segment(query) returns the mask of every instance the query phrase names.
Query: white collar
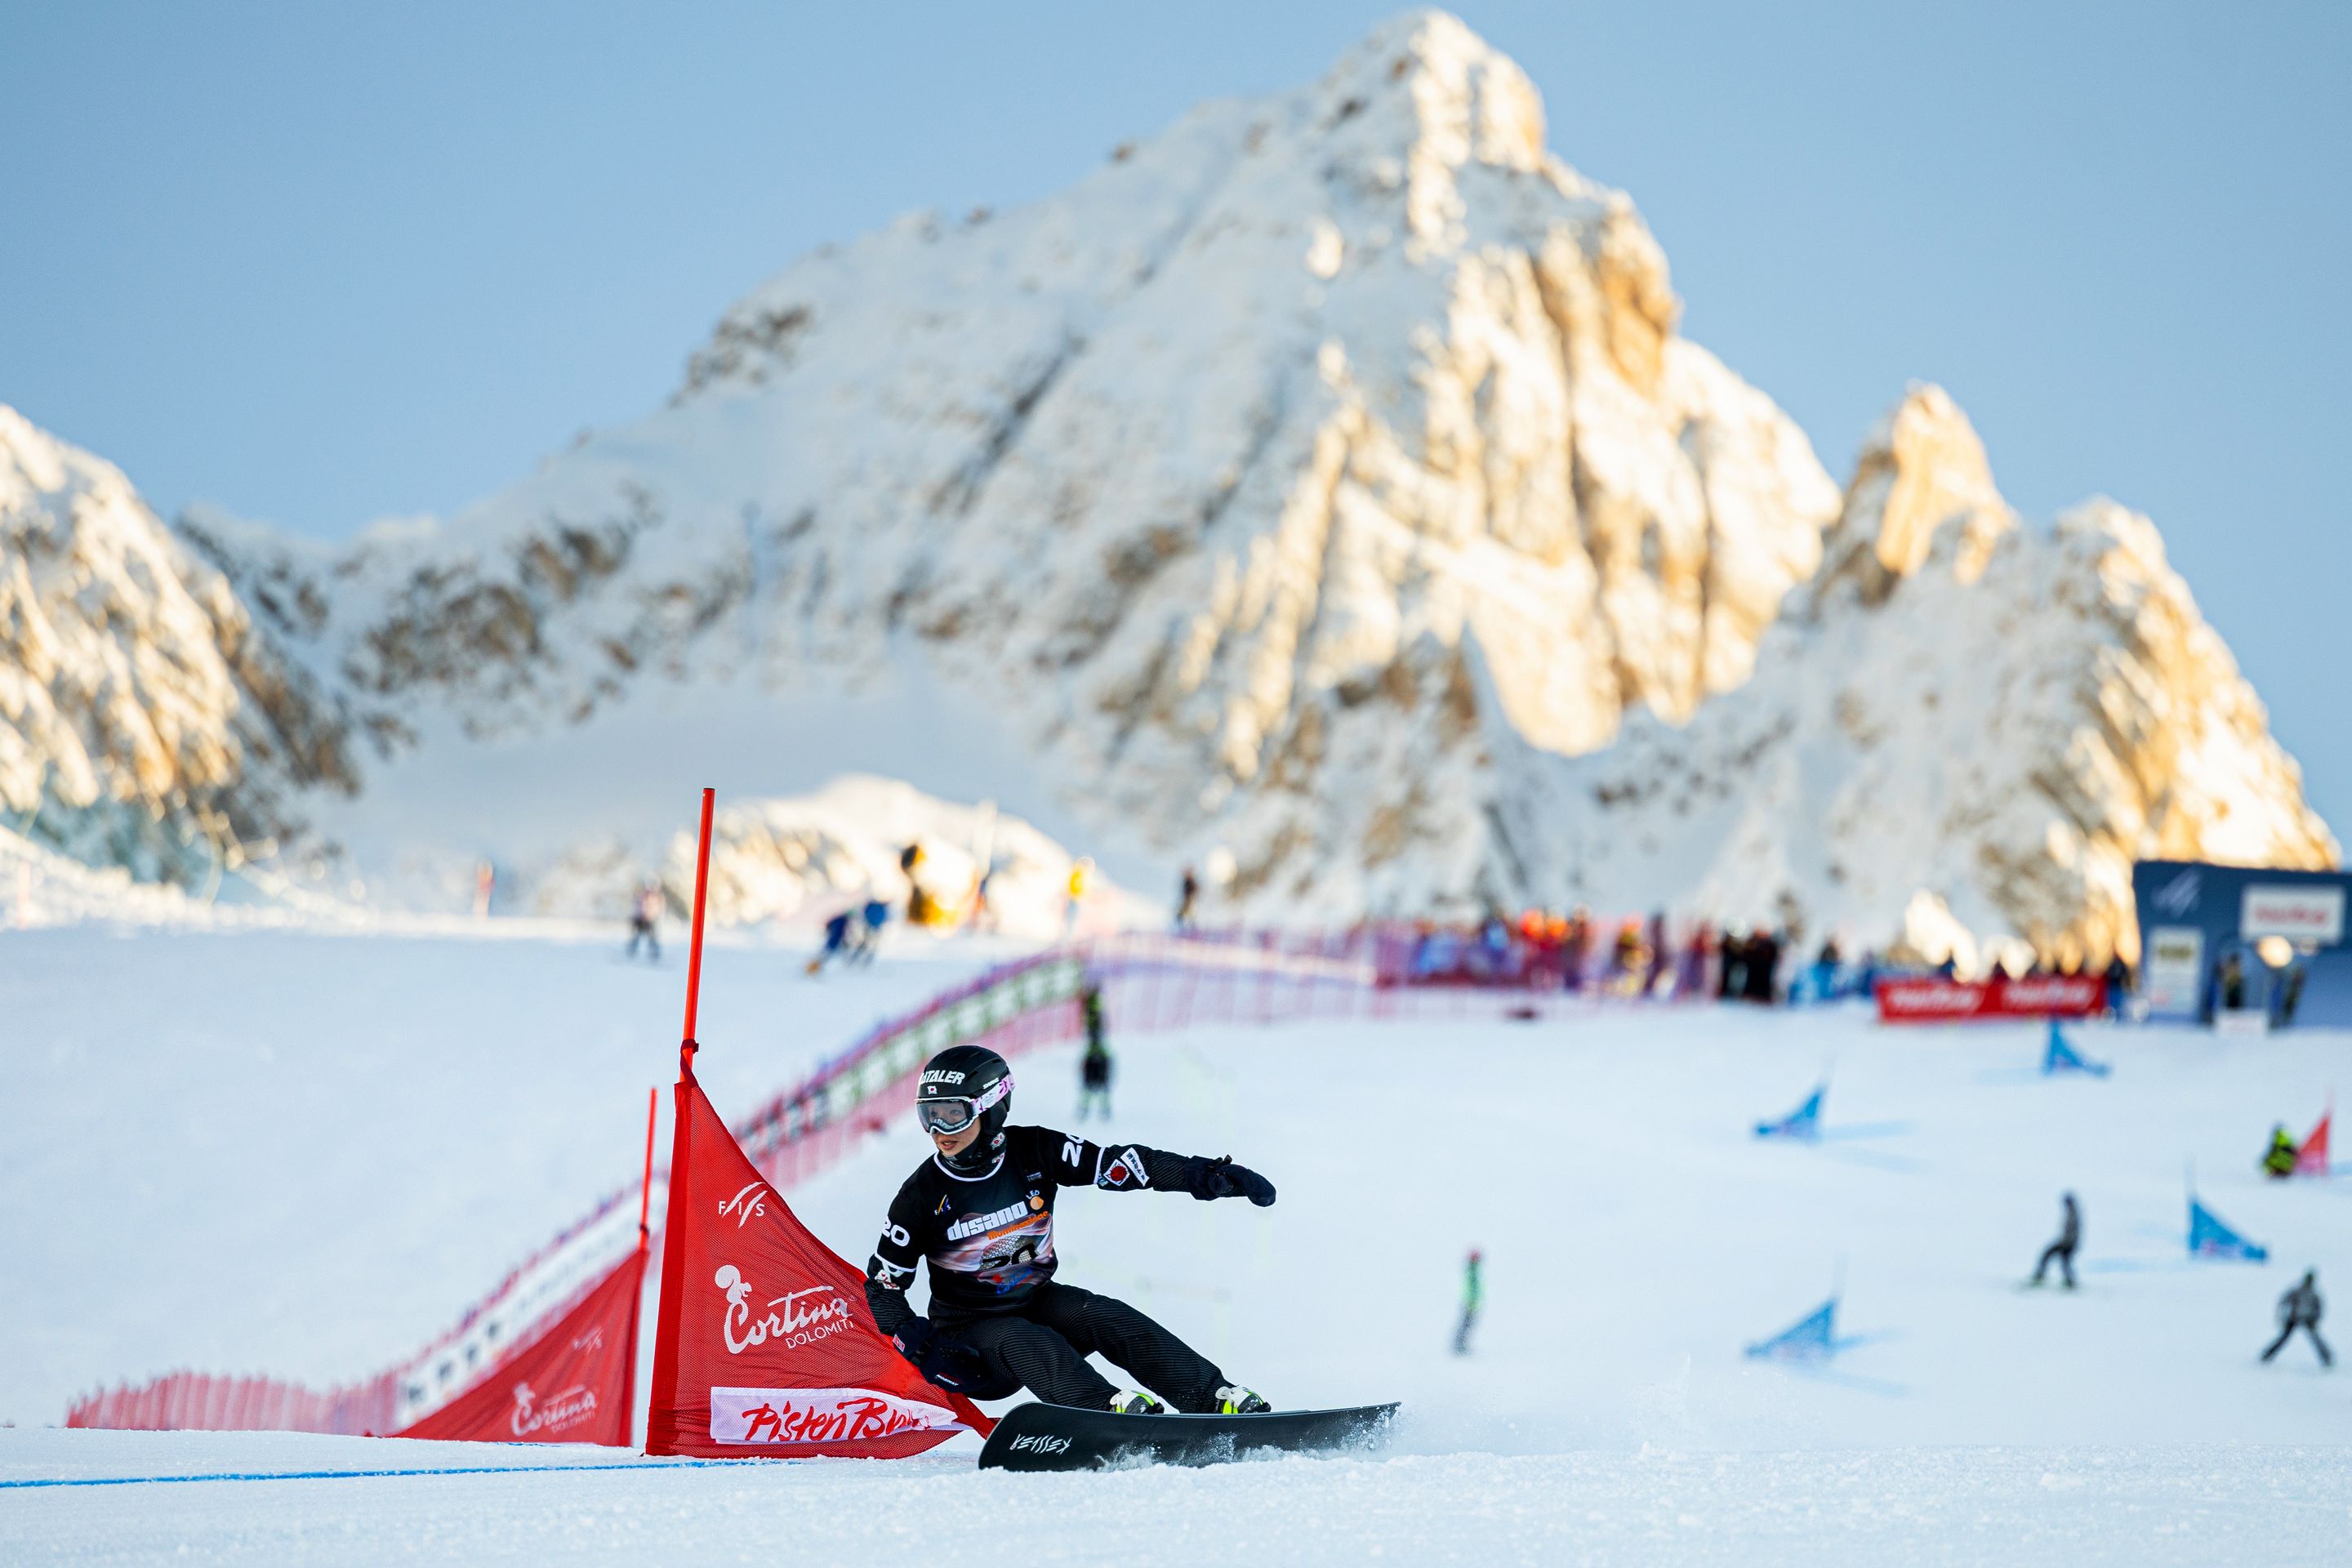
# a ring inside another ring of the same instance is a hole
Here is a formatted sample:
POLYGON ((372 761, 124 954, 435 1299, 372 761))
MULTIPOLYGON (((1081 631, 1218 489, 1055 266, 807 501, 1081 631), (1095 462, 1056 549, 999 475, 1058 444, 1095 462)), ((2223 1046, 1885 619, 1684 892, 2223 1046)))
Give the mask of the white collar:
POLYGON ((1000 1151, 995 1162, 988 1171, 977 1175, 964 1175, 951 1169, 941 1155, 935 1152, 932 1159, 941 1172, 955 1180, 966 1182, 979 1182, 990 1179, 1001 1170, 1003 1163, 1003 1152, 1000 1151))

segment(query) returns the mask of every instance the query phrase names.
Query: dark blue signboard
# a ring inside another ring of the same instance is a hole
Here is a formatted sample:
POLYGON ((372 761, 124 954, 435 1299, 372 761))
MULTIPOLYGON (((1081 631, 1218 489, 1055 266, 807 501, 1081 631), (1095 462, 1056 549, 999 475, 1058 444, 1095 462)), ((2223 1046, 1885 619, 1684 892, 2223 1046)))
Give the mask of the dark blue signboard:
POLYGON ((2346 943, 2347 904, 2352 904, 2352 874, 2231 867, 2191 862, 2144 861, 2134 867, 2134 889, 2141 942, 2139 989, 2153 1021, 2205 1022, 2221 1009, 2266 1012, 2273 1027, 2352 1025, 2352 947, 2346 943))

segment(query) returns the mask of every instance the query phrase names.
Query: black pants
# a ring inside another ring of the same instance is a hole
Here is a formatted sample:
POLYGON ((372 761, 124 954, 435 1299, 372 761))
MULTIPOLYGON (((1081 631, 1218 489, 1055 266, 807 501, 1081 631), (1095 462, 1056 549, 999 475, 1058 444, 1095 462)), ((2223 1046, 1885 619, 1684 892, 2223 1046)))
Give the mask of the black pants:
POLYGON ((1229 1382, 1221 1371, 1158 1323, 1125 1302, 1064 1284, 1048 1282, 1012 1313, 967 1316, 933 1311, 936 1327, 980 1352, 988 1363, 993 1380, 964 1391, 974 1399, 1002 1399, 1024 1387, 1049 1403, 1086 1408, 1104 1409, 1116 1390, 1086 1359, 1090 1352, 1102 1355, 1181 1412, 1215 1414, 1218 1388, 1229 1382))
POLYGON ((2074 1288, 2076 1283, 2072 1265, 2074 1248, 2060 1243, 2053 1243, 2041 1257, 2032 1276, 2032 1282, 2037 1284, 2041 1282, 2049 1265, 2053 1258, 2059 1262, 2064 1285, 2069 1289, 2074 1288))
POLYGON ((2283 1328, 2277 1338, 2263 1353, 2261 1360, 2265 1363, 2271 1361, 2280 1350, 2284 1348, 2298 1327, 2302 1328, 2309 1336, 2323 1365, 2331 1367, 2333 1359, 2329 1347, 2320 1336, 2315 1324, 2303 1322, 2299 1320, 2290 1322, 2283 1328))
POLYGON ((659 962, 659 947, 654 926, 641 919, 633 921, 631 933, 626 951, 626 957, 635 958, 641 942, 648 947, 653 960, 659 962))
POLYGON ((1476 1321, 1478 1309, 1475 1306, 1466 1306, 1463 1312, 1453 1344, 1453 1352, 1457 1356, 1466 1356, 1469 1352, 1470 1339, 1476 1321))

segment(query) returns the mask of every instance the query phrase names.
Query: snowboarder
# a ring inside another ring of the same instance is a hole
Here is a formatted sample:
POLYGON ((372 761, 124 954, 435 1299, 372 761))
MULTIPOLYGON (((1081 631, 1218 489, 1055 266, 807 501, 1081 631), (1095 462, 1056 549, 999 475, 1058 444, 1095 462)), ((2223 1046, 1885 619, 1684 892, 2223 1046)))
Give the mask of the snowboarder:
POLYGON ((1200 1200, 1242 1195, 1262 1207, 1276 1201, 1273 1184, 1229 1159, 1181 1156, 1138 1144, 1105 1147, 1041 1127, 1007 1126, 1014 1081, 1003 1058, 984 1047, 964 1044, 941 1052, 924 1066, 918 1090, 917 1117, 937 1150, 901 1184, 866 1269, 866 1295, 877 1325, 932 1384, 975 1399, 1004 1398, 1024 1386, 1047 1403, 1128 1414, 1261 1414, 1272 1407, 1149 1317, 1123 1302, 1057 1281, 1052 1210, 1064 1186, 1188 1192, 1200 1200), (1158 1394, 1113 1386, 1086 1358, 1097 1352, 1158 1394), (919 1258, 929 1266, 929 1315, 917 1314, 906 1298, 919 1258))
POLYGON ((1481 1275, 1481 1251, 1474 1247, 1468 1253, 1465 1266, 1462 1316, 1454 1340, 1453 1352, 1457 1356, 1467 1356, 1470 1351, 1470 1340, 1483 1300, 1481 1275))
POLYGON ((806 973, 813 976, 818 973, 828 961, 838 959, 845 963, 852 955, 849 931, 854 911, 845 907, 825 921, 824 944, 819 952, 807 961, 806 973))
POLYGON ((650 962, 659 964, 660 953, 656 931, 656 922, 664 906, 664 896, 656 883, 647 882, 640 888, 633 905, 630 936, 625 957, 634 960, 641 942, 647 946, 650 962))
POLYGON ((2260 1163, 2261 1169, 2272 1179, 2286 1179, 2294 1174, 2299 1157, 2299 1147, 2284 1124, 2275 1124, 2268 1149, 2260 1163))
POLYGON ((2077 1287, 2073 1267, 2073 1258, 2080 1244, 2081 1231, 2080 1214, 2074 1195, 2071 1191, 2062 1194, 2062 1223, 2059 1237, 2042 1253, 2029 1284, 2034 1287, 2042 1286, 2048 1265, 2054 1259, 2059 1263, 2064 1289, 2072 1290, 2077 1287))
POLYGON ((1183 868, 1180 883, 1180 897, 1174 921, 1175 931, 1181 934, 1190 934, 1193 930, 1196 906, 1200 890, 1198 878, 1190 865, 1183 868))
POLYGON ((1105 1122, 1112 1116, 1110 1091, 1113 1062, 1105 1039, 1104 1018, 1099 986, 1090 981, 1081 992, 1080 999, 1087 1040, 1086 1050, 1081 1061, 1081 1090, 1076 1119, 1085 1121, 1089 1107, 1098 1103, 1105 1122))
POLYGON ((2308 1334, 2324 1368, 2332 1368, 2333 1360, 2330 1349, 2319 1334, 2318 1327, 2325 1307, 2315 1285, 2315 1269, 2308 1269, 2301 1281, 2282 1296, 2277 1308, 2281 1327, 2279 1334, 2260 1358, 2267 1364, 2286 1343, 2299 1326, 2308 1334))
POLYGON ((861 922, 856 942, 846 955, 847 961, 871 963, 878 949, 880 934, 888 919, 890 907, 880 899, 869 897, 860 910, 861 922))

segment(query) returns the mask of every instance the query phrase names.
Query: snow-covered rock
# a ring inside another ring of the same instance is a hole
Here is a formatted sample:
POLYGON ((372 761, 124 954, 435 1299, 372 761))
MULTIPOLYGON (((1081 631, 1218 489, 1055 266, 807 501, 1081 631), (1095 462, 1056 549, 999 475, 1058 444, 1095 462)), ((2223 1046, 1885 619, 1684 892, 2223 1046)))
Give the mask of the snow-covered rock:
POLYGON ((2049 531, 2021 527, 1994 489, 1975 432, 1940 388, 1914 387, 1873 436, 1830 543, 1832 563, 1766 639, 1752 682, 1682 729, 1642 721, 1607 752, 1570 764, 1527 760, 1533 786, 1517 798, 1530 837, 1547 822, 1572 823, 1564 865, 1581 895, 1601 903, 1665 902, 1743 922, 1801 919, 1815 935, 1841 928, 1850 941, 1974 961, 1985 936, 2021 938, 2044 956, 2100 961, 2116 946, 2137 956, 2129 871, 2143 856, 2308 868, 2336 865, 2337 843, 2303 801, 2299 770, 2269 735, 2265 711, 2174 571, 2149 521, 2102 498, 2068 510, 2049 531))
POLYGON ((221 574, 194 557, 163 526, 116 468, 37 428, 14 409, 0 405, 0 809, 12 814, 5 826, 88 861, 127 868, 143 879, 188 880, 231 867, 295 826, 288 796, 295 785, 349 786, 355 782, 337 723, 323 714, 308 675, 279 658, 221 574))
MULTIPOLYGON (((805 795, 730 800, 714 816, 707 918, 718 927, 764 924, 806 929, 873 899, 889 905, 892 921, 904 921, 917 886, 938 912, 932 923, 940 931, 974 930, 1025 940, 1052 940, 1072 931, 1071 884, 1082 857, 989 802, 966 805, 938 799, 898 780, 846 774, 805 795), (971 918, 983 866, 989 870, 984 914, 971 918), (921 851, 910 877, 901 860, 909 846, 921 851)), ((623 918, 647 884, 659 884, 671 909, 681 916, 690 910, 697 857, 695 826, 680 825, 656 854, 641 851, 619 836, 593 838, 511 868, 506 910, 541 916, 623 918)), ((1087 931, 1160 921, 1171 912, 1129 893, 1089 863, 1080 873, 1076 928, 1087 931)))
MULTIPOLYGON (((1114 928, 1153 918, 1153 910, 1087 866, 1076 878, 1081 896, 1074 917, 1070 898, 1076 855, 990 804, 964 805, 930 797, 898 781, 850 775, 810 795, 742 802, 721 808, 714 818, 709 896, 709 918, 720 923, 816 921, 874 898, 892 906, 892 919, 903 919, 915 887, 941 912, 941 929, 963 929, 971 914, 984 868, 988 872, 982 930, 1044 941, 1079 929, 1114 928), (921 851, 911 874, 902 867, 902 853, 911 847, 921 851)), ((673 902, 688 909, 697 860, 695 835, 683 828, 672 841, 661 877, 673 902)))
MULTIPOLYGON (((2254 700, 2140 518, 2096 501, 2040 533, 2014 519, 1964 417, 1932 388, 1904 400, 1872 442, 1842 500, 1802 431, 1679 331, 1664 257, 1631 204, 1547 151, 1541 101, 1525 74, 1448 15, 1421 10, 1381 26, 1310 87, 1201 107, 1059 195, 1003 214, 918 215, 792 265, 730 309, 666 408, 548 458, 532 476, 446 520, 404 520, 325 550, 205 511, 181 525, 251 608, 250 647, 281 649, 327 691, 320 736, 364 738, 370 786, 354 809, 320 813, 326 836, 372 834, 370 887, 408 864, 536 866, 530 900, 609 899, 614 879, 656 867, 689 763, 765 743, 739 794, 787 794, 843 772, 890 773, 940 798, 992 797, 1139 877, 1216 868, 1211 916, 1298 921, 1569 900, 1848 926, 1854 941, 2128 948, 2127 863, 2153 850, 2311 865, 2336 855, 2254 700)), ((792 842, 744 819, 744 909, 812 896, 760 858, 792 842)))
POLYGON ((1381 26, 1315 86, 1259 101, 1208 104, 1055 199, 955 225, 926 213, 790 268, 730 310, 668 409, 551 458, 536 476, 450 521, 376 531, 329 565, 204 528, 216 560, 280 606, 273 625, 336 676, 379 740, 409 739, 420 699, 445 700, 476 737, 507 736, 584 720, 652 680, 746 679, 772 691, 887 688, 898 658, 916 658, 998 715, 1076 804, 1174 860, 1229 841, 1244 900, 1405 906, 1463 892, 1493 854, 1487 825, 1457 797, 1486 764, 1477 708, 1539 747, 1572 753, 1606 744, 1629 710, 1680 718, 1743 680, 1783 595, 1813 570, 1837 492, 1792 423, 1680 336, 1664 258, 1625 196, 1588 182, 1544 150, 1541 103, 1523 73, 1446 15, 1423 12, 1381 26))

